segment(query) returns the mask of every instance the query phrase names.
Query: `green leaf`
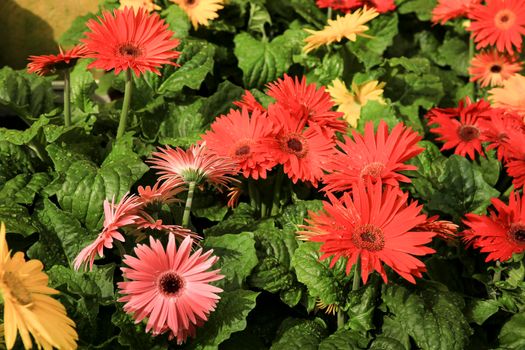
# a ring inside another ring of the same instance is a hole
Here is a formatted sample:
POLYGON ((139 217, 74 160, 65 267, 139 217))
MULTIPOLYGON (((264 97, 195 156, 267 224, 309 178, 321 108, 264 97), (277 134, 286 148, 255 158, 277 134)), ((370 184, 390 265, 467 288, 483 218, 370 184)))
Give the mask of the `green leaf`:
POLYGON ((300 349, 307 350, 317 350, 320 342, 326 336, 326 324, 319 318, 312 320, 286 319, 281 326, 276 339, 270 349, 273 350, 300 349))
POLYGON ((199 328, 197 338, 188 344, 187 348, 195 350, 207 350, 216 349, 224 341, 230 338, 232 333, 244 330, 247 324, 246 318, 250 312, 256 305, 256 299, 259 293, 247 290, 240 289, 229 292, 225 292, 220 295, 221 299, 217 306, 216 310, 210 315, 209 319, 203 327, 199 328))
POLYGON ((59 203, 63 210, 69 211, 89 229, 98 229, 103 221, 103 202, 105 198, 111 200, 114 196, 116 203, 148 169, 148 168, 130 148, 131 138, 129 134, 117 141, 112 151, 104 161, 100 168, 90 161, 80 160, 71 164, 63 174, 65 180, 57 194, 59 203))
POLYGON ((495 300, 480 300, 476 299, 468 304, 467 312, 467 316, 470 322, 473 322, 481 326, 486 320, 499 311, 499 303, 495 300))
POLYGON ((382 323, 381 333, 370 345, 370 349, 393 350, 411 350, 412 348, 409 335, 400 323, 394 318, 390 316, 385 316, 383 319, 383 325, 382 323))
POLYGON ((358 332, 353 330, 344 329, 340 329, 321 342, 319 346, 319 350, 349 350, 368 349, 367 345, 369 342, 369 338, 364 336, 358 332))
POLYGON ((305 19, 307 23, 311 24, 318 28, 322 28, 326 23, 326 16, 321 9, 319 9, 313 1, 295 0, 290 0, 291 9, 305 19))
POLYGON ((216 237, 207 237, 203 243, 204 248, 214 250, 214 255, 221 257, 214 268, 220 268, 222 275, 226 275, 224 279, 220 280, 215 283, 218 287, 228 290, 236 289, 242 287, 244 281, 250 274, 253 268, 257 265, 258 261, 255 248, 255 242, 253 238, 253 233, 247 232, 237 234, 228 234, 216 237))
POLYGON ((525 348, 525 335, 523 331, 525 328, 525 313, 521 312, 514 315, 503 326, 498 336, 500 348, 505 349, 516 349, 516 350, 525 348))
POLYGON ((199 139, 201 134, 205 131, 206 122, 204 120, 203 115, 199 112, 203 105, 203 100, 199 99, 189 105, 169 103, 168 110, 166 118, 161 122, 159 133, 161 143, 168 143, 174 146, 188 146, 194 143, 199 139))
POLYGON ((320 253, 319 250, 319 244, 307 242, 300 245, 295 251, 292 261, 292 265, 295 269, 298 281, 306 285, 310 295, 318 297, 326 304, 330 304, 343 305, 345 298, 345 286, 348 279, 344 271, 345 264, 344 259, 340 259, 333 268, 329 268, 329 258, 319 262, 320 253))
POLYGON ((5 201, 1 200, 0 203, 0 221, 5 223, 7 232, 17 233, 24 236, 28 236, 33 233, 37 232, 37 228, 34 222, 28 212, 27 208, 23 206, 14 203, 10 201, 5 201))
POLYGON ((486 157, 479 157, 473 162, 473 166, 480 171, 483 176, 484 180, 491 186, 495 186, 497 183, 500 176, 500 173, 502 166, 501 162, 497 159, 495 155, 495 151, 485 151, 486 157))
POLYGON ((145 333, 145 324, 144 322, 136 324, 133 318, 128 314, 119 306, 111 318, 111 322, 120 329, 118 336, 118 343, 127 349, 137 349, 160 350, 164 350, 168 348, 168 342, 166 338, 161 336, 156 337, 152 337, 151 333, 145 333))
POLYGON ((35 196, 41 190, 52 180, 48 173, 36 173, 31 175, 27 174, 21 174, 6 182, 4 186, 0 191, 0 199, 11 201, 18 204, 32 204, 35 196))
POLYGON ((19 174, 31 173, 35 171, 31 157, 26 147, 15 145, 9 142, 0 141, 0 186, 4 185, 6 181, 14 177, 19 174))
POLYGON ((476 168, 466 158, 456 155, 454 155, 444 161, 432 164, 432 170, 436 175, 426 179, 431 185, 421 188, 418 182, 414 180, 414 188, 421 197, 427 200, 426 209, 430 211, 437 211, 442 213, 451 215, 455 220, 459 220, 464 214, 469 213, 483 214, 490 203, 491 198, 499 196, 499 192, 488 184, 484 179, 480 171, 476 168))
POLYGON ((250 3, 250 9, 248 25, 248 29, 249 31, 265 35, 265 24, 272 24, 272 21, 267 9, 263 6, 256 3, 250 3))
POLYGON ((204 230, 205 237, 216 236, 227 234, 239 233, 245 231, 250 231, 250 228, 252 228, 255 222, 255 218, 254 217, 255 213, 253 209, 249 204, 245 203, 240 203, 238 207, 234 209, 233 214, 224 220, 220 222, 216 225, 211 227, 204 230))
POLYGON ((380 336, 373 341, 369 349, 374 350, 408 350, 411 349, 406 347, 396 339, 380 336))
POLYGON ((239 62, 239 66, 243 73, 243 80, 246 87, 262 87, 267 83, 275 80, 288 70, 292 63, 293 54, 300 51, 302 47, 302 38, 304 38, 304 33, 298 29, 289 29, 280 36, 276 37, 270 42, 257 40, 248 33, 241 33, 236 35, 234 40, 235 46, 234 52, 239 62))
POLYGON ((46 125, 50 122, 48 118, 44 116, 42 116, 34 122, 30 127, 24 130, 6 129, 0 127, 0 141, 6 141, 16 145, 25 145, 35 138, 42 127, 46 125))
POLYGON ((169 29, 175 33, 175 38, 186 38, 191 28, 191 24, 188 16, 182 8, 178 6, 168 6, 161 14, 161 15, 169 26, 169 29))
POLYGON ((0 106, 5 106, 12 110, 16 113, 23 116, 27 116, 30 103, 30 96, 31 92, 29 83, 26 79, 11 68, 5 65, 0 71, 0 106))
POLYGON ((233 101, 239 100, 244 93, 245 90, 227 80, 219 84, 216 92, 205 100, 200 109, 200 113, 203 115, 206 122, 203 126, 207 128, 215 119, 217 117, 222 114, 227 114, 230 109, 234 107, 233 101))
POLYGON ((356 291, 351 291, 348 296, 347 302, 345 308, 348 318, 345 327, 358 332, 364 333, 375 328, 373 322, 374 312, 376 308, 378 292, 378 287, 377 283, 369 283, 356 291))
POLYGON ((393 38, 398 34, 398 16, 395 12, 388 14, 383 14, 370 22, 370 29, 365 33, 373 38, 361 38, 355 42, 350 42, 346 44, 350 51, 356 55, 360 62, 364 64, 366 71, 379 64, 383 61, 383 54, 389 46, 393 45, 393 38))
POLYGON ((37 217, 42 226, 41 234, 56 237, 57 246, 53 247, 56 249, 61 249, 67 259, 70 266, 72 266, 73 261, 81 250, 91 242, 96 237, 92 234, 82 227, 80 223, 72 214, 59 209, 56 205, 49 200, 45 198, 43 208, 37 211, 37 217))
POLYGON ((389 311, 395 316, 395 321, 411 336, 418 347, 424 349, 460 350, 465 349, 472 331, 461 310, 465 307, 463 299, 456 294, 448 292, 444 292, 428 288, 419 293, 412 293, 404 287, 397 285, 383 285, 382 298, 389 311))
POLYGON ((436 0, 398 0, 396 2, 398 6, 398 11, 400 14, 415 13, 420 21, 429 21, 432 16, 432 11, 436 5, 436 0))
POLYGON ((308 55, 301 63, 309 68, 309 70, 306 75, 307 81, 310 83, 315 82, 321 85, 326 86, 330 84, 333 80, 342 76, 344 71, 344 60, 341 53, 338 51, 326 55, 321 59, 315 56, 308 55))
POLYGON ((91 97, 94 95, 97 85, 91 72, 87 68, 87 67, 91 60, 83 59, 85 60, 79 60, 73 69, 70 74, 71 88, 71 101, 72 107, 78 109, 73 111, 76 120, 81 120, 85 118, 85 114, 98 112, 98 108, 91 97), (79 113, 79 116, 75 115, 79 113))
POLYGON ((463 76, 468 76, 468 69, 470 62, 468 44, 468 39, 456 37, 451 35, 448 31, 442 45, 438 48, 437 54, 442 57, 444 62, 450 66, 458 75, 463 76))
POLYGON ((181 55, 177 62, 181 67, 176 69, 175 72, 165 79, 159 88, 159 93, 169 96, 173 96, 182 91, 185 86, 191 89, 198 89, 208 73, 213 70, 214 64, 215 47, 211 44, 200 40, 185 40, 181 55))
POLYGON ((398 124, 401 120, 396 116, 396 112, 394 108, 389 104, 382 104, 377 101, 368 101, 365 106, 361 107, 361 116, 358 122, 357 130, 364 131, 365 126, 367 122, 371 121, 374 123, 374 127, 378 125, 380 121, 384 121, 391 128, 398 124))
POLYGON ((307 201, 299 200, 294 203, 285 207, 280 215, 277 219, 277 221, 281 226, 285 230, 295 233, 298 229, 298 225, 304 224, 304 219, 309 217, 309 211, 315 212, 322 209, 322 200, 309 200, 307 201))

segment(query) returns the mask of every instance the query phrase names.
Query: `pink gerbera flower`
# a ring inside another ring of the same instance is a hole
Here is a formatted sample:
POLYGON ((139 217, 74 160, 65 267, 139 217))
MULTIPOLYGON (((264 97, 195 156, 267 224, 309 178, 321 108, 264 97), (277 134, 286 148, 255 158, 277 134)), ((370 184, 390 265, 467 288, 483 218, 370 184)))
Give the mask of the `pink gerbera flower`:
POLYGON ((460 17, 466 17, 469 13, 473 6, 479 4, 482 0, 439 0, 436 6, 432 12, 432 22, 435 24, 439 23, 443 25, 450 20, 460 17))
POLYGON ((122 10, 106 11, 102 13, 102 17, 97 17, 98 21, 93 19, 88 21, 87 26, 91 31, 86 33, 87 38, 82 40, 90 52, 89 56, 95 59, 88 67, 109 70, 114 70, 115 74, 130 69, 138 76, 148 71, 160 75, 159 69, 163 64, 176 65, 172 60, 177 59, 181 53, 174 49, 179 45, 179 40, 172 38, 174 33, 168 29, 168 25, 156 13, 150 14, 144 9, 136 11, 129 7, 122 10))
POLYGON ((353 140, 345 135, 344 142, 337 142, 342 151, 335 157, 333 163, 333 173, 326 175, 323 180, 326 185, 324 190, 329 192, 336 191, 345 191, 351 188, 353 184, 369 178, 374 182, 380 180, 385 184, 392 186, 398 186, 400 182, 410 182, 409 178, 399 172, 409 170, 416 170, 417 166, 404 164, 410 159, 416 156, 424 150, 416 144, 423 138, 414 131, 400 123, 395 126, 389 134, 386 122, 381 121, 375 133, 372 122, 366 123, 364 136, 353 130, 353 140))
POLYGON ((474 153, 483 154, 481 142, 481 136, 480 121, 483 119, 489 119, 494 112, 490 105, 487 101, 483 100, 473 103, 468 97, 464 100, 460 101, 458 108, 432 108, 426 116, 429 120, 428 125, 435 125, 430 131, 440 136, 436 139, 445 143, 440 150, 454 149, 454 153, 464 157, 468 155, 472 159, 476 158, 474 153))
POLYGON ((498 86, 503 85, 503 82, 512 77, 521 70, 521 62, 517 62, 514 58, 498 52, 495 50, 491 50, 491 51, 479 53, 472 59, 471 64, 468 70, 471 77, 469 80, 473 82, 478 81, 481 87, 494 86, 498 86))
POLYGON ((492 204, 495 210, 490 210, 489 215, 485 216, 470 213, 466 215, 466 219, 462 222, 469 228, 464 233, 464 240, 476 248, 480 248, 480 251, 488 254, 486 261, 496 260, 499 261, 505 261, 510 259, 514 253, 520 253, 525 251, 525 197, 520 197, 518 192, 512 191, 509 197, 509 204, 507 205, 497 198, 492 198, 492 204))
POLYGON ((263 139, 273 136, 273 126, 265 113, 256 108, 250 115, 247 109, 242 108, 242 111, 232 110, 226 115, 218 117, 211 126, 211 130, 202 136, 210 152, 222 157, 229 157, 237 163, 239 169, 246 178, 252 177, 253 179, 266 178, 267 173, 276 163, 268 153, 259 151, 256 146, 263 139))
POLYGON ((113 239, 124 242, 125 238, 118 230, 122 227, 134 224, 139 217, 138 210, 141 204, 140 200, 134 195, 128 196, 127 192, 116 206, 113 199, 111 203, 107 200, 104 201, 104 214, 105 216, 103 229, 95 241, 83 249, 74 260, 74 267, 77 271, 83 263, 89 263, 89 269, 91 270, 97 253, 102 258, 104 248, 113 249, 113 239))
POLYGON ((160 241, 150 237, 150 245, 140 244, 134 249, 136 257, 125 255, 123 262, 127 267, 120 268, 126 281, 118 283, 119 292, 124 295, 118 300, 125 303, 124 310, 132 315, 137 324, 147 317, 146 333, 151 331, 155 335, 169 332, 171 336, 176 337, 178 345, 183 343, 189 335, 194 335, 196 327, 201 326, 207 319, 209 313, 214 310, 219 299, 218 294, 223 291, 209 283, 225 277, 219 274, 219 270, 208 271, 219 258, 212 255, 212 249, 203 254, 202 248, 191 254, 192 242, 191 237, 186 237, 177 250, 175 235, 170 234, 168 243, 165 250, 160 241))
POLYGON ((319 88, 314 84, 307 84, 304 75, 300 81, 296 76, 294 80, 289 76, 285 74, 283 79, 278 79, 276 82, 268 84, 269 89, 267 94, 275 99, 277 103, 289 111, 292 116, 297 119, 304 119, 308 125, 314 123, 332 134, 337 131, 345 133, 348 125, 342 118, 344 114, 340 112, 332 111, 333 103, 329 93, 325 91, 324 87, 319 88))
POLYGON ((166 181, 161 182, 161 181, 156 182, 153 187, 149 186, 144 187, 139 185, 138 190, 139 197, 142 205, 145 206, 152 204, 169 204, 179 202, 181 201, 175 197, 185 190, 185 182, 181 179, 177 178, 173 178, 166 181))
POLYGON ((161 175, 159 180, 170 179, 181 179, 186 183, 194 182, 198 185, 207 182, 219 188, 227 186, 229 182, 236 182, 237 180, 231 176, 237 174, 237 165, 230 157, 221 157, 207 151, 205 143, 198 145, 193 145, 186 151, 180 148, 173 149, 168 146, 165 149, 159 148, 159 152, 152 153, 153 158, 147 162, 153 164, 152 168, 159 170, 156 174, 161 175))
POLYGON ((290 110, 285 109, 279 104, 269 106, 269 116, 276 128, 274 136, 263 140, 259 146, 258 151, 270 154, 276 162, 283 165, 284 171, 295 184, 298 180, 310 182, 316 187, 324 172, 330 170, 333 156, 336 154, 335 143, 332 138, 324 134, 318 125, 314 124, 304 131, 304 119, 298 119, 290 114, 290 110))

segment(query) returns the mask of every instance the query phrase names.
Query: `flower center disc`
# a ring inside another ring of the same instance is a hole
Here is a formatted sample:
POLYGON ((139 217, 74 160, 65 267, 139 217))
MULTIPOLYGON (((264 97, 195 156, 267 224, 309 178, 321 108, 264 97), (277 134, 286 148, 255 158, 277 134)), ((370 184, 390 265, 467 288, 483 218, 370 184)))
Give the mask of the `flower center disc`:
POLYGON ((306 141, 304 137, 296 133, 286 135, 280 139, 280 145, 282 150, 287 153, 295 154, 298 158, 302 158, 306 156, 308 149, 306 141))
POLYGON ((138 47, 137 46, 130 43, 126 43, 118 47, 118 53, 120 56, 131 57, 135 58, 141 56, 142 54, 142 50, 138 47))
POLYGON ((161 275, 160 275, 157 282, 160 292, 166 296, 171 297, 178 296, 184 287, 185 283, 183 279, 177 274, 171 271, 169 271, 161 275))
POLYGON ((499 11, 494 18, 495 24, 496 27, 500 29, 505 30, 509 29, 510 27, 514 25, 516 18, 516 14, 510 10, 508 9, 504 9, 500 11, 499 11))
POLYGON ((495 73, 500 73, 502 71, 502 67, 499 65, 495 64, 491 66, 490 70, 491 72, 497 74, 495 73))
POLYGON ((9 272, 5 272, 3 277, 3 281, 5 285, 7 285, 10 291, 12 296, 22 305, 28 305, 32 303, 32 299, 30 291, 26 288, 22 282, 15 273, 9 272))
POLYGON ((517 243, 520 244, 525 245, 525 224, 521 223, 517 223, 511 225, 509 230, 508 233, 513 240, 517 243))
POLYGON ((352 237, 352 241, 357 248, 364 249, 371 251, 379 251, 383 249, 385 244, 384 239, 383 233, 381 229, 371 224, 364 224, 356 227, 353 232, 352 237))
POLYGON ((251 140, 244 139, 246 140, 241 140, 236 143, 233 149, 232 159, 233 158, 245 158, 250 155, 251 151, 251 144, 252 144, 251 140))
POLYGON ((361 178, 366 178, 364 177, 369 176, 375 179, 380 178, 381 176, 382 171, 385 169, 385 165, 383 163, 379 162, 373 162, 368 164, 361 170, 360 175, 361 178))
POLYGON ((458 130, 458 134, 462 141, 468 142, 469 141, 479 138, 480 134, 480 133, 479 129, 475 126, 471 125, 462 125, 458 130))
POLYGON ((186 7, 193 7, 198 5, 199 0, 185 0, 184 3, 186 7))

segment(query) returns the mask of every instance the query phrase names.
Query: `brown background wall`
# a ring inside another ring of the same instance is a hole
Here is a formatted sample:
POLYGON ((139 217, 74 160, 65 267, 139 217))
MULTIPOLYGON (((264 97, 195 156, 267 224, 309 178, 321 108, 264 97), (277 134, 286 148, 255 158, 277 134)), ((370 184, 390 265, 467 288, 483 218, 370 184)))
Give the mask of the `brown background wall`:
POLYGON ((57 40, 70 26, 73 20, 78 16, 91 12, 96 12, 98 5, 98 0, 0 0, 0 66, 9 65, 15 68, 23 68, 27 63, 27 56, 54 53, 58 52, 57 40))

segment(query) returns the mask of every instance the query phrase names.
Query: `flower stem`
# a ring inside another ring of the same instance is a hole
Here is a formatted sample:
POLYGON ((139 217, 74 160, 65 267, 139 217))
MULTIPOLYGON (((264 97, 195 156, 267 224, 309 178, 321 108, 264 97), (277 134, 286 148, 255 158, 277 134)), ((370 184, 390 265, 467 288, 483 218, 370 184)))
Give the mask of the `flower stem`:
POLYGON ((125 73, 126 74, 125 87, 124 98, 120 118, 117 134, 117 139, 123 136, 126 129, 127 120, 130 103, 131 99, 133 85, 132 74, 131 69, 127 69, 125 73))
POLYGON ((337 313, 337 329, 342 329, 344 326, 345 322, 345 318, 344 311, 339 306, 337 313))
POLYGON ((189 184, 188 192, 184 210, 182 222, 182 226, 184 227, 188 227, 189 223, 190 216, 193 198, 194 193, 196 184, 195 181, 191 181, 189 184))
POLYGON ((70 75, 70 71, 69 69, 65 69, 64 74, 64 125, 68 128, 71 124, 71 94, 70 75))
POLYGON ((360 276, 361 278, 359 271, 359 259, 358 259, 355 265, 353 280, 352 291, 355 291, 359 289, 360 287, 360 276))
POLYGON ((278 214, 280 210, 281 190, 283 182, 284 174, 282 170, 283 169, 278 169, 278 171, 276 177, 273 196, 273 200, 271 210, 271 215, 276 215, 278 214))
POLYGON ((330 7, 328 7, 327 12, 327 19, 330 20, 332 19, 332 8, 330 7))

